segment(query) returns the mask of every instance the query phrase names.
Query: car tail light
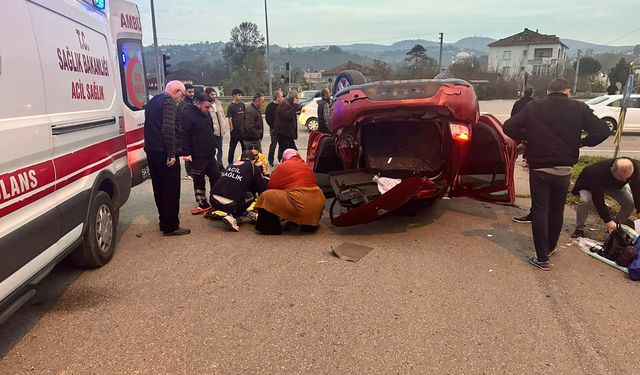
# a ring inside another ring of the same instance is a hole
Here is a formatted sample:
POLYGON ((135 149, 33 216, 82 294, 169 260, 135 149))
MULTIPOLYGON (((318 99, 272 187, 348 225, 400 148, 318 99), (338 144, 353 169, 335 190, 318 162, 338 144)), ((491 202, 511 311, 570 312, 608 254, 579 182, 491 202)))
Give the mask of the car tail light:
POLYGON ((462 142, 466 142, 470 140, 470 135, 469 128, 466 124, 462 123, 450 122, 450 127, 451 135, 454 140, 462 142))
POLYGON ((306 108, 303 107, 301 110, 301 113, 305 113, 306 112, 306 108))

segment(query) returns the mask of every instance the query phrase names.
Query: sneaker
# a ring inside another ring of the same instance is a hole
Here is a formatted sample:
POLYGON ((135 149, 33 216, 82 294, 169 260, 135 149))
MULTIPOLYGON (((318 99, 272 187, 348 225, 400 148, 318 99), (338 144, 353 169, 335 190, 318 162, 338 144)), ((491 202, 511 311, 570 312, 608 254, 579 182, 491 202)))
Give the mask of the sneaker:
POLYGON ((577 238, 584 237, 584 230, 580 229, 576 229, 571 235, 571 238, 577 238))
POLYGON ((223 218, 223 221, 228 228, 233 231, 238 232, 240 229, 236 220, 232 215, 228 215, 223 218))
POLYGON ((178 236, 187 235, 191 233, 191 230, 179 227, 177 229, 171 232, 164 232, 163 235, 166 236, 178 236))
POLYGON ((551 264, 547 261, 542 262, 538 261, 537 257, 535 256, 531 258, 530 257, 529 263, 545 271, 550 271, 551 269, 551 264))
POLYGON ((530 212, 526 215, 521 217, 513 217, 512 220, 517 223, 531 223, 532 221, 532 216, 530 212))
POLYGON ((183 177, 183 179, 188 180, 193 180, 193 177, 189 175, 187 175, 183 177))

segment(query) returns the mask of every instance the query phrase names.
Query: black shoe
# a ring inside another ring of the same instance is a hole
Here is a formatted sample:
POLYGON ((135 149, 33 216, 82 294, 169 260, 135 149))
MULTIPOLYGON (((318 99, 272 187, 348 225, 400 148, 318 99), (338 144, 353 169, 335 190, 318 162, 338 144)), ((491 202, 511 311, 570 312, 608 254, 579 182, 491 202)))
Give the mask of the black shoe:
POLYGON ((171 232, 166 232, 162 235, 167 236, 180 236, 189 234, 192 232, 188 229, 178 227, 177 229, 171 232))
POLYGON ((531 213, 528 213, 527 215, 520 217, 514 217, 511 219, 515 222, 520 223, 531 223, 532 221, 532 217, 531 213))
POLYGON ((551 269, 551 264, 547 261, 542 262, 538 260, 536 256, 530 258, 529 263, 542 270, 546 271, 550 271, 551 269))
POLYGON ((584 237, 584 230, 581 229, 577 229, 571 234, 571 238, 577 238, 584 237))

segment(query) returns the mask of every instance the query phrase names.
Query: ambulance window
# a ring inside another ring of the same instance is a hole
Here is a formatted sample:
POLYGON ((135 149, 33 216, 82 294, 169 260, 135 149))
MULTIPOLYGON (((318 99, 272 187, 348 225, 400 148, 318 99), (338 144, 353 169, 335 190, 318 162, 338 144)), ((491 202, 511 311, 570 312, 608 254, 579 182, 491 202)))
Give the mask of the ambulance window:
POLYGON ((123 97, 125 104, 131 109, 135 111, 144 109, 148 99, 143 60, 142 46, 141 41, 132 39, 118 40, 118 47, 123 97))

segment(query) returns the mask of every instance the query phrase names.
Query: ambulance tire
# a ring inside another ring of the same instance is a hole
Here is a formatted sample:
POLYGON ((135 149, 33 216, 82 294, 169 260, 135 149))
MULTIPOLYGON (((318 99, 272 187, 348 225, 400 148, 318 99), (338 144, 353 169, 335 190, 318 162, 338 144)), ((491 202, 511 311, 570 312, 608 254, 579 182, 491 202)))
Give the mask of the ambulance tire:
POLYGON ((102 191, 98 191, 95 196, 91 204, 89 216, 87 224, 88 226, 83 238, 81 245, 70 254, 70 258, 75 265, 82 268, 97 268, 107 264, 114 254, 116 238, 116 230, 119 213, 113 208, 113 203, 108 194, 102 191))

